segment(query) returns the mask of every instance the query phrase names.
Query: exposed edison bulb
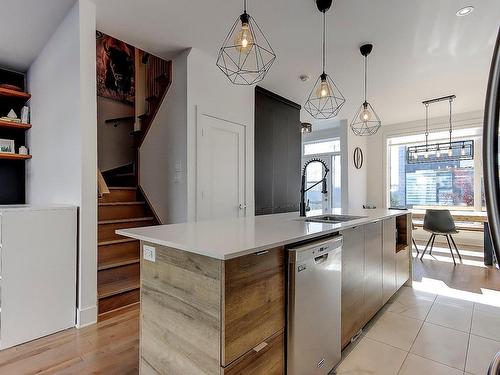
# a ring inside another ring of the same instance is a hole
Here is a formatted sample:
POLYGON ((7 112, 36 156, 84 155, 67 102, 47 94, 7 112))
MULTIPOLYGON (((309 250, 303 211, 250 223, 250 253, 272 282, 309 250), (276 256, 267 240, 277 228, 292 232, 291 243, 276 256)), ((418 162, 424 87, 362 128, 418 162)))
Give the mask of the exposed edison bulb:
POLYGON ((240 30, 236 36, 234 41, 236 49, 240 52, 244 53, 248 53, 252 47, 254 43, 254 42, 251 31, 250 30, 248 22, 242 22, 241 30, 240 30))
POLYGON ((465 156, 466 152, 466 151, 465 147, 462 147, 461 150, 461 156, 465 156))
POLYGON ((436 156, 438 159, 441 155, 441 150, 439 149, 438 148, 436 152, 436 156))
POLYGON ((371 112, 368 108, 364 108, 361 112, 359 116, 359 117, 362 122, 366 122, 370 121, 372 117, 372 113, 371 112))
POLYGON ((317 90, 317 97, 321 98, 325 98, 329 96, 330 96, 330 88, 328 84, 327 80, 322 78, 321 81, 320 85, 317 90))
POLYGON ((451 147, 448 149, 448 156, 452 157, 451 156, 453 155, 453 151, 451 147))
POLYGON ((429 152, 427 149, 424 153, 424 158, 427 159, 429 158, 429 152))
POLYGON ((419 156, 419 155, 416 151, 413 156, 415 160, 417 160, 419 156))

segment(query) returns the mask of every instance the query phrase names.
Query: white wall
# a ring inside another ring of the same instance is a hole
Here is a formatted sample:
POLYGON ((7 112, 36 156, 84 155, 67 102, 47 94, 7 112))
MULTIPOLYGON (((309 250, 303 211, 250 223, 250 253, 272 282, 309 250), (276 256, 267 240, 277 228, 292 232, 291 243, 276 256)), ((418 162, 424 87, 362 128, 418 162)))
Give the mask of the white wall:
POLYGON ((188 57, 188 103, 187 122, 188 126, 187 139, 187 174, 188 194, 187 198, 188 220, 194 220, 196 212, 196 125, 197 111, 216 117, 244 125, 246 129, 246 190, 247 215, 253 215, 254 211, 254 105, 255 101, 254 94, 254 86, 240 86, 232 84, 217 67, 215 58, 197 49, 192 48, 188 57))
POLYGON ((349 127, 347 120, 343 120, 343 125, 347 131, 347 155, 348 171, 349 175, 348 180, 348 204, 350 209, 362 209, 364 204, 367 204, 367 175, 368 167, 366 162, 367 156, 367 136, 356 136, 349 127), (364 163, 360 169, 355 169, 353 158, 354 149, 357 147, 361 148, 364 158, 364 163))
POLYGON ((130 135, 134 130, 134 121, 122 121, 115 127, 113 123, 104 123, 109 119, 135 115, 134 106, 112 99, 98 96, 97 101, 98 161, 98 167, 102 172, 128 164, 135 161, 134 138, 130 135))
POLYGON ((79 206, 79 231, 77 324, 84 325, 95 322, 97 315, 96 301, 97 253, 97 198, 96 167, 97 163, 96 120, 96 102, 95 5, 87 0, 78 0, 47 43, 28 71, 28 87, 32 95, 31 103, 31 118, 33 127, 29 134, 28 142, 33 158, 27 165, 27 202, 33 204, 64 203, 79 206))
POLYGON ((140 151, 140 184, 156 213, 163 224, 187 221, 187 178, 186 174, 187 158, 187 61, 190 50, 186 50, 173 59, 173 74, 172 83, 151 126, 140 151), (180 167, 181 171, 176 171, 176 165, 180 167))
POLYGON ((197 111, 245 125, 246 129, 246 190, 247 212, 254 213, 254 87, 235 86, 222 74, 215 64, 214 58, 197 49, 188 49, 173 60, 173 77, 172 84, 140 151, 141 174, 140 184, 158 216, 165 224, 178 222, 193 221, 196 216, 196 131, 197 111))

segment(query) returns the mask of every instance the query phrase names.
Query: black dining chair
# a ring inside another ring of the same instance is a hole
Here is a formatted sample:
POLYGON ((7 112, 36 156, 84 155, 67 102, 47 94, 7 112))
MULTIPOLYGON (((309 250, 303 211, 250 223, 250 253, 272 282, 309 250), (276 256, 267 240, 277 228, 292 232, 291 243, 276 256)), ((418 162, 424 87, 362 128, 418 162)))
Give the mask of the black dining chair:
POLYGON ((452 235, 459 233, 456 227, 452 216, 449 210, 432 209, 428 209, 425 214, 423 228, 426 231, 432 233, 420 258, 422 260, 430 244, 429 256, 431 255, 436 236, 440 235, 446 237, 452 258, 455 265, 456 263, 451 244, 452 242, 460 261, 462 259, 452 235))

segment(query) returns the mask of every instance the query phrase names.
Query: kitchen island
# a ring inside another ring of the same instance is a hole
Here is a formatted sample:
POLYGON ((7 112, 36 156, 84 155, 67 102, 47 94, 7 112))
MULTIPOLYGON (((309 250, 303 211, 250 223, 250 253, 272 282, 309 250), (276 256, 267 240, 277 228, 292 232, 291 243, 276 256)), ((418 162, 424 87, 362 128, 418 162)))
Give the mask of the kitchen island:
MULTIPOLYGON (((411 215, 406 211, 376 209, 332 213, 362 217, 357 219, 339 223, 309 222, 292 213, 157 226, 116 231, 121 235, 141 240, 141 315, 140 362, 141 374, 283 374, 285 370, 287 247, 339 234, 343 235, 342 268, 342 335, 340 339, 344 348, 349 342, 403 284, 411 281, 411 215)), ((309 212, 308 217, 325 214, 321 212, 309 212)))

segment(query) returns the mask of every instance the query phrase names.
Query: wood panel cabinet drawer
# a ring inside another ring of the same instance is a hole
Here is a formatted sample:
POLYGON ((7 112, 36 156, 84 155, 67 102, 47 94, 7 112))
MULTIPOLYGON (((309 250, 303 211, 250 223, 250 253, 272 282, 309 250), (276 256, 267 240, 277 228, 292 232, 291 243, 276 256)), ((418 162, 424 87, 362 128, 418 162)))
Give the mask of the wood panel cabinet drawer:
POLYGON ((242 357, 234 362, 230 365, 222 369, 221 374, 224 375, 282 375, 285 373, 284 344, 284 330, 282 330, 257 346, 242 357))
POLYGON ((285 290, 284 249, 282 247, 229 260, 224 262, 224 283, 222 321, 222 366, 226 366, 249 351, 267 338, 284 329, 285 323, 285 290))

